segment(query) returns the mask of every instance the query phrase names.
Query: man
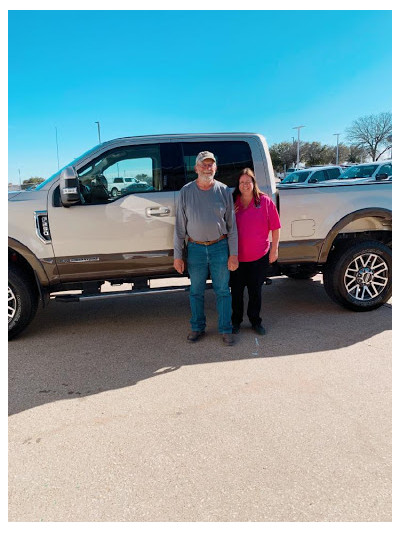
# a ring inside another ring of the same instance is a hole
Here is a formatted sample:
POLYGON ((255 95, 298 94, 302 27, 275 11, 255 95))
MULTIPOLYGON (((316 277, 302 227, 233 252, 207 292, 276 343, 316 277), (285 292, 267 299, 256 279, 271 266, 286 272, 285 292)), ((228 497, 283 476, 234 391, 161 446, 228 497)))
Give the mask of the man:
POLYGON ((191 331, 187 338, 189 342, 195 342, 205 334, 206 318, 204 312, 204 293, 209 271, 217 298, 218 328, 224 344, 229 346, 233 344, 231 317, 231 296, 229 286, 229 272, 238 269, 238 241, 232 194, 227 186, 214 179, 217 170, 216 159, 210 151, 203 151, 198 154, 194 169, 197 175, 197 179, 185 185, 180 191, 177 208, 174 244, 174 266, 178 273, 182 274, 185 268, 183 249, 187 237, 187 266, 191 282, 190 293, 190 301, 192 316, 190 321, 191 331))

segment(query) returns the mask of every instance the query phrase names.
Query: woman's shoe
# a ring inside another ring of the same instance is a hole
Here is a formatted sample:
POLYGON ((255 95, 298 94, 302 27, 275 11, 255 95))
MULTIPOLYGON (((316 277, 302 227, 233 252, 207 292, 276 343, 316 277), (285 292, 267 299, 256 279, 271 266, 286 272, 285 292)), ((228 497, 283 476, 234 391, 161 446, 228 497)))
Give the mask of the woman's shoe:
POLYGON ((259 335, 265 335, 266 333, 266 331, 264 327, 260 324, 258 325, 252 326, 252 329, 259 335))

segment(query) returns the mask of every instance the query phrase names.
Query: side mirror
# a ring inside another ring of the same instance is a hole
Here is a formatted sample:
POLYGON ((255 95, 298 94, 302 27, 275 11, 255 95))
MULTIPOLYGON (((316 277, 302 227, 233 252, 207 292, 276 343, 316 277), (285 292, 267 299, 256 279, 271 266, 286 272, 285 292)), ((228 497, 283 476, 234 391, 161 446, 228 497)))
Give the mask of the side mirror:
POLYGON ((318 182, 317 178, 310 178, 309 183, 318 183, 318 182))
POLYGON ((71 165, 62 171, 60 175, 60 192, 61 202, 64 207, 68 207, 81 203, 81 196, 79 190, 79 180, 75 169, 71 165))
POLYGON ((382 173, 384 174, 378 174, 375 179, 377 180, 375 181, 380 181, 387 180, 388 178, 388 174, 386 173, 382 173))

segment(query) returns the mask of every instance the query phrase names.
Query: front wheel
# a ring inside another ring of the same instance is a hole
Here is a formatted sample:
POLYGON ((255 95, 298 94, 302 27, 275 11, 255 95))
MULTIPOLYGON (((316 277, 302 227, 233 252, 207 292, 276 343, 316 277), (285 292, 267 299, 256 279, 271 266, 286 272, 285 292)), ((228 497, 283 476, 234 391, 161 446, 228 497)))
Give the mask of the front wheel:
POLYGON ((22 270, 13 265, 10 265, 8 275, 8 335, 9 341, 25 329, 33 319, 36 313, 38 304, 38 298, 37 293, 28 278, 22 270))
POLYGON ((323 278, 326 291, 332 300, 341 305, 354 311, 369 311, 379 307, 389 300, 392 294, 391 269, 391 248, 378 241, 365 241, 340 248, 330 256, 324 270, 323 278))

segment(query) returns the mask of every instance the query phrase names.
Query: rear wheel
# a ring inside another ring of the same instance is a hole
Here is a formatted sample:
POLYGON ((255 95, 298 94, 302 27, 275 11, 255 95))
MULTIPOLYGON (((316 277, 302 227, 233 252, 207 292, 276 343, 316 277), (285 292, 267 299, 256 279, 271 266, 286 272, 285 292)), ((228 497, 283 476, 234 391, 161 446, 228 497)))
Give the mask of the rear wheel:
POLYGON ((324 284, 327 294, 337 303, 349 309, 356 311, 369 311, 377 308, 384 304, 392 295, 391 270, 391 248, 378 241, 362 241, 339 249, 330 256, 324 271, 324 284))
POLYGON ((36 291, 28 277, 21 269, 11 264, 8 273, 8 338, 11 339, 23 331, 33 319, 36 313, 38 305, 38 296, 36 291))
POLYGON ((115 188, 112 188, 111 192, 111 196, 114 198, 118 196, 118 189, 114 187, 115 188))

